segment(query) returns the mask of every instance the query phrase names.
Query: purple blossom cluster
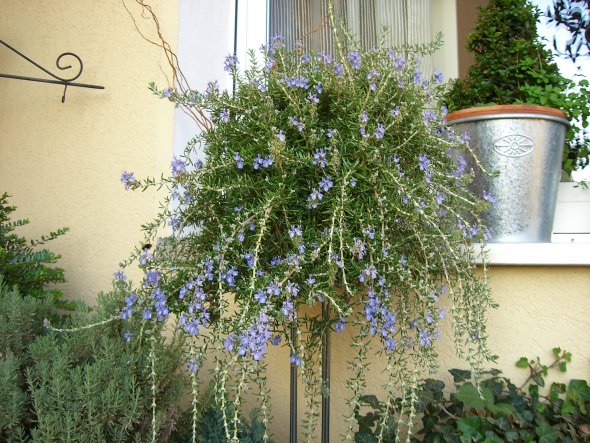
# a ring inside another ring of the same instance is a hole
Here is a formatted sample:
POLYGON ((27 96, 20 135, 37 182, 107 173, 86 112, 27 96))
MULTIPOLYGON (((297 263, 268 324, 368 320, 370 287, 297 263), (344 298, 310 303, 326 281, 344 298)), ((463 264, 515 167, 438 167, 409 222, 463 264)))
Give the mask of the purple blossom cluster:
POLYGON ((318 165, 323 168, 327 165, 325 149, 317 149, 313 156, 312 164, 314 165, 318 165))
POLYGON ((125 190, 129 190, 132 185, 136 182, 135 174, 132 172, 123 171, 121 175, 120 181, 124 184, 125 188, 125 190))
POLYGON ((237 152, 235 152, 233 157, 236 163, 236 167, 239 169, 243 169, 244 165, 243 159, 242 159, 241 155, 237 152))
POLYGON ((219 117, 222 122, 227 123, 229 122, 230 117, 229 112, 227 109, 223 108, 219 113, 219 117))
POLYGON ((281 82, 285 83, 287 87, 292 87, 296 88, 307 89, 310 87, 309 83, 309 79, 303 76, 299 75, 297 76, 289 77, 285 75, 281 80, 281 82))
POLYGON ((369 81, 369 87, 371 91, 375 91, 376 89, 376 83, 378 79, 379 79, 381 75, 379 71, 372 69, 374 70, 370 70, 367 76, 367 78, 369 81))
POLYGON ((253 163, 253 169, 257 170, 260 167, 266 168, 270 167, 273 163, 273 157, 270 153, 268 157, 263 157, 259 155, 256 157, 253 163))
POLYGON ((176 177, 181 174, 186 172, 187 168, 185 162, 181 159, 174 157, 171 163, 171 169, 172 177, 176 177))
POLYGON ((359 52, 357 51, 350 51, 347 56, 351 66, 353 69, 358 70, 361 68, 361 56, 359 52))
POLYGON ((290 121, 291 125, 295 127, 298 131, 298 132, 302 132, 305 128, 305 127, 304 123, 298 120, 294 117, 291 117, 289 121, 290 121))
POLYGON ((237 350, 238 355, 243 357, 250 355, 254 360, 258 361, 262 359, 267 350, 267 343, 272 339, 272 333, 270 323, 270 319, 264 308, 258 315, 257 321, 253 322, 249 327, 240 334, 239 341, 236 334, 229 334, 226 339, 224 345, 229 352, 233 352, 237 350))
POLYGON ((390 352, 395 348, 396 342, 394 338, 396 331, 396 317, 394 312, 388 309, 386 301, 389 297, 388 289, 380 288, 380 292, 378 295, 373 288, 369 288, 367 292, 368 298, 366 302, 364 312, 369 325, 369 331, 371 335, 379 335, 384 342, 386 350, 390 352))
POLYGON ((229 72, 236 68, 239 62, 237 56, 234 54, 229 54, 225 57, 224 66, 224 71, 229 72))

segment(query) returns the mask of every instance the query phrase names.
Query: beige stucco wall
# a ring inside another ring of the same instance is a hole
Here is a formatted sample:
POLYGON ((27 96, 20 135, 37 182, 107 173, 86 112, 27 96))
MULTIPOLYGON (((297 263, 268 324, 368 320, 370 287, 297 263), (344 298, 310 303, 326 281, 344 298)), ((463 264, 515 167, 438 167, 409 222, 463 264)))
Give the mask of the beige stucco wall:
MULTIPOLYGON (((141 39, 121 0, 2 0, 0 19, 0 38, 53 72, 58 54, 69 51, 81 56, 85 69, 78 82, 106 86, 105 90, 68 88, 65 104, 61 104, 62 86, 0 78, 0 192, 5 191, 12 195, 11 202, 18 207, 18 216, 31 218, 28 234, 37 235, 62 226, 71 227, 67 236, 51 244, 51 248, 63 254, 61 265, 66 271, 67 285, 65 289, 69 296, 92 300, 98 291, 109 289, 112 274, 142 237, 139 226, 155 214, 157 204, 154 192, 127 194, 119 181, 122 170, 135 171, 138 177, 158 175, 169 167, 172 150, 173 108, 170 103, 155 98, 146 87, 151 80, 166 87, 165 73, 170 74, 161 50, 141 39)), ((177 1, 154 0, 150 2, 156 10, 164 33, 174 45, 177 33, 177 1)), ((21 60, 4 46, 0 46, 0 72, 4 73, 48 78, 45 74, 21 60)), ((148 21, 143 18, 134 0, 124 0, 148 37, 154 35, 148 21)))

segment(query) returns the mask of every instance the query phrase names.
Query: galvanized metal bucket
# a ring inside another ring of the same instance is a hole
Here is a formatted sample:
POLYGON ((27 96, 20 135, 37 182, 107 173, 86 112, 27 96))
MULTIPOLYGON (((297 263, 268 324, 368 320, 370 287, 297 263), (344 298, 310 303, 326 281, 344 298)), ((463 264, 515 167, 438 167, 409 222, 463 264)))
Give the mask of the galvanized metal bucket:
POLYGON ((468 159, 468 164, 475 172, 473 191, 482 197, 484 191, 494 196, 495 205, 484 215, 484 219, 492 234, 491 242, 551 242, 551 236, 566 133, 569 124, 564 113, 558 110, 541 106, 525 105, 499 105, 461 110, 448 114, 447 119, 456 134, 468 133, 471 139, 470 145, 478 159, 486 170, 499 173, 498 177, 490 177, 479 170, 472 160, 468 159))

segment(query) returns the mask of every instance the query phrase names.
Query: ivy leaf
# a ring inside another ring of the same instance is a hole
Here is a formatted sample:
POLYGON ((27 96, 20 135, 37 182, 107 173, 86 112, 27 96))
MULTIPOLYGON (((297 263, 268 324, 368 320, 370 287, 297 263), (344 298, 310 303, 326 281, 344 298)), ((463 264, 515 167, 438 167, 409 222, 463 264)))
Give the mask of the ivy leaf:
POLYGON ((498 404, 493 404, 488 406, 488 409, 494 414, 507 417, 511 415, 515 412, 515 408, 511 404, 505 403, 496 403, 498 404))
POLYGON ((452 376, 455 383, 461 383, 467 381, 471 379, 471 371, 467 370, 455 369, 450 369, 449 371, 452 376))
POLYGON ((559 433, 558 431, 546 423, 543 423, 535 428, 536 433, 538 437, 538 443, 552 443, 558 441, 559 433))
POLYGON ((516 367, 522 368, 526 368, 529 366, 529 362, 527 358, 525 357, 521 357, 516 363, 516 367))
POLYGON ((481 432, 482 426, 482 422, 480 417, 476 416, 470 416, 468 417, 463 417, 457 421, 457 428, 462 434, 460 438, 462 442, 466 442, 477 441, 482 436, 481 432))
POLYGON ((567 394, 567 398, 577 405, 583 414, 588 414, 585 406, 585 402, 590 401, 590 388, 585 380, 579 380, 573 379, 569 382, 567 394))
POLYGON ((482 397, 476 387, 470 383, 464 383, 460 388, 458 392, 454 394, 455 398, 467 406, 477 409, 484 409, 489 406, 493 404, 493 398, 492 394, 490 390, 484 387, 481 388, 482 397))
POLYGON ((359 400, 362 402, 367 404, 376 410, 382 410, 382 407, 379 401, 375 395, 362 395, 359 400))

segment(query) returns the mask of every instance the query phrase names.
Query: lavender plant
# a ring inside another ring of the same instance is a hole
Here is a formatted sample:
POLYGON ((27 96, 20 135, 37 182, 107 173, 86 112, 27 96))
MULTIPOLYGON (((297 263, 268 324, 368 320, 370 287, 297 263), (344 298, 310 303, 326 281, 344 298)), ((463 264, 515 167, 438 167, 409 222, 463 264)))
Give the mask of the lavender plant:
POLYGON ((439 70, 430 78, 421 72, 420 59, 439 45, 360 51, 351 39, 335 33, 336 53, 304 53, 302 44, 292 51, 286 50, 279 35, 261 49, 262 63, 252 51, 250 68, 242 72, 234 54, 226 57, 225 68, 235 83, 235 92, 222 91, 214 81, 203 91, 151 87, 155 93, 211 119, 201 125, 201 132, 190 141, 183 156, 173 160, 168 178, 139 180, 126 171, 120 179, 129 190, 164 186, 170 191, 156 220, 145 226, 147 242, 154 248, 139 248, 134 255, 144 272, 143 284, 129 292, 120 316, 138 315, 147 321, 165 321, 174 313, 191 341, 188 365, 196 393, 199 371, 207 357, 213 361, 216 402, 221 407, 227 440, 238 441, 240 404, 248 384, 258 390, 262 422, 267 426, 269 389, 264 380, 265 358, 270 345, 289 346, 291 363, 301 367, 308 397, 307 436, 311 442, 319 413, 320 377, 317 363, 321 335, 329 328, 338 332, 352 326, 355 357, 351 360, 349 439, 354 439, 355 411, 363 394, 369 347, 377 344, 385 357, 390 380, 384 388, 390 405, 401 391, 406 399, 401 404, 399 428, 412 429, 420 374, 437 367, 436 343, 445 314, 442 303, 449 305, 456 346, 476 374, 490 357, 486 342, 486 311, 492 304, 485 273, 474 273, 473 243, 484 243, 488 234, 477 214, 494 200, 491 195, 474 195, 466 188, 473 175, 466 168, 465 156, 472 156, 467 136, 456 137, 445 125, 445 108, 438 105, 445 89, 439 70), (165 225, 171 226, 172 234, 157 240, 165 225), (321 316, 320 304, 329 305, 329 316, 321 316))

